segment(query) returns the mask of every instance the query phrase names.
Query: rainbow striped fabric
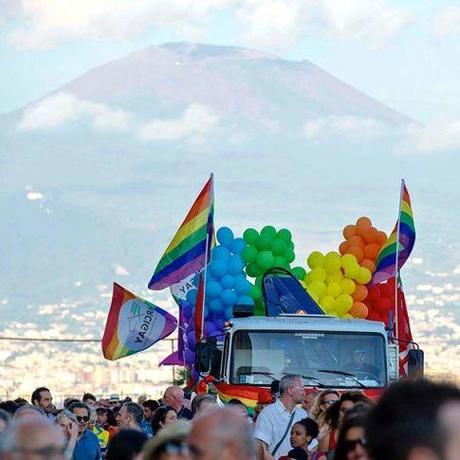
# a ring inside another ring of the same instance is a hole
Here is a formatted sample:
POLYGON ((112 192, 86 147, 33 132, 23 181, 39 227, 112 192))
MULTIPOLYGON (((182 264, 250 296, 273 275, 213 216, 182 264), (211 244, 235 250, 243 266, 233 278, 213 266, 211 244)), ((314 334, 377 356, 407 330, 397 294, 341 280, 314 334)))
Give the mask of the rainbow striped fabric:
POLYGON ((160 290, 179 282, 188 276, 199 271, 205 266, 206 253, 210 261, 210 251, 213 241, 214 230, 213 226, 214 204, 213 178, 212 175, 197 198, 177 232, 161 258, 147 287, 153 290, 160 290))
POLYGON ((401 187, 400 214, 397 222, 387 241, 382 247, 378 255, 376 262, 376 270, 371 281, 376 284, 383 282, 392 277, 395 277, 404 264, 408 259, 414 246, 416 237, 413 213, 409 194, 403 179, 401 187), (399 234, 399 242, 397 240, 399 234))
POLYGON ((147 349, 155 343, 171 334, 176 329, 177 323, 176 318, 164 310, 135 295, 117 283, 114 283, 112 301, 102 340, 102 349, 104 357, 109 360, 116 360, 147 349))

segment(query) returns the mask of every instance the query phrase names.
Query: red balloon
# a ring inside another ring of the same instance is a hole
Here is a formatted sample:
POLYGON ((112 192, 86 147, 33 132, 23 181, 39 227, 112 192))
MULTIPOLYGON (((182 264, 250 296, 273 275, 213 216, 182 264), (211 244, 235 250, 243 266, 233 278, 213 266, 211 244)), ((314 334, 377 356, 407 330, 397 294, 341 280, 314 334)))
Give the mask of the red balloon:
POLYGON ((379 287, 377 286, 372 286, 368 288, 368 294, 366 300, 366 304, 367 302, 367 301, 372 302, 380 298, 381 297, 381 293, 379 287))
POLYGON ((388 298, 384 298, 382 297, 378 299, 374 302, 375 311, 376 310, 381 316, 388 314, 389 311, 391 307, 391 302, 388 298))

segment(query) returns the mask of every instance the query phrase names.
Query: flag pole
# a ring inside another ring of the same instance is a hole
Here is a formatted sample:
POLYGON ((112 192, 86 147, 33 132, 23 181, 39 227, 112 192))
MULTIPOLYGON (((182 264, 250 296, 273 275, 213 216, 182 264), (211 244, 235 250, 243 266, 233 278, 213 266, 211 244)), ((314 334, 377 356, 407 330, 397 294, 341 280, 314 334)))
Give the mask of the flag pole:
POLYGON ((401 179, 401 187, 400 194, 399 209, 397 221, 396 246, 395 271, 395 290, 394 294, 395 306, 395 314, 394 318, 395 328, 395 336, 397 340, 399 338, 398 323, 399 320, 398 295, 399 263, 400 237, 401 212, 402 208, 402 204, 404 185, 404 179, 401 179))

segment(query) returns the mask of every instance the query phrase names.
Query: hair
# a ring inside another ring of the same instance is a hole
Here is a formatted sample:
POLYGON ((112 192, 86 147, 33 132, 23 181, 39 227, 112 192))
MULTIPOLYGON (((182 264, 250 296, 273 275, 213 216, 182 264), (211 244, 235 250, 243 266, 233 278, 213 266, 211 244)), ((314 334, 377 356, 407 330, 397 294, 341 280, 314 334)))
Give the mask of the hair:
POLYGON ((306 451, 304 449, 300 448, 294 448, 289 451, 287 456, 289 459, 300 460, 308 460, 308 455, 306 451))
POLYGON ((143 418, 143 407, 138 404, 134 402, 127 402, 123 404, 123 407, 125 407, 127 412, 132 416, 137 425, 141 425, 143 418))
POLYGON ((325 399, 327 395, 333 394, 340 398, 338 391, 329 389, 323 391, 318 394, 309 415, 314 419, 318 421, 323 411, 320 406, 324 404, 325 399))
POLYGON ((85 402, 90 399, 95 401, 98 399, 91 393, 84 393, 83 398, 82 396, 82 401, 85 402))
POLYGON ((364 410, 359 408, 356 412, 354 408, 348 412, 341 428, 338 439, 335 453, 334 460, 347 460, 346 441, 346 437, 349 430, 353 428, 361 428, 365 429, 367 422, 368 414, 370 409, 364 410))
POLYGON ((0 402, 0 409, 12 415, 12 413, 13 415, 16 411, 20 406, 16 402, 9 400, 8 401, 0 402))
POLYGON ((162 427, 159 422, 164 423, 166 417, 169 412, 172 411, 177 412, 171 406, 163 405, 156 409, 153 415, 151 423, 154 435, 158 433, 158 432, 162 427))
POLYGON ((69 411, 73 413, 73 410, 79 408, 86 409, 88 417, 89 415, 90 417, 90 410, 87 404, 84 403, 79 401, 74 401, 76 402, 72 402, 67 408, 69 411))
POLYGON ((35 389, 32 394, 31 397, 31 401, 32 405, 35 405, 35 401, 36 399, 39 403, 41 400, 41 398, 40 393, 45 391, 50 392, 50 391, 48 388, 44 387, 40 387, 36 389, 35 389))
POLYGON ((301 378, 301 376, 292 374, 289 374, 282 377, 279 383, 279 389, 280 395, 282 395, 286 392, 289 387, 295 386, 295 380, 299 378, 301 378))
POLYGON ((4 421, 7 426, 8 426, 12 418, 10 413, 3 409, 0 409, 0 420, 4 421))
POLYGON ((279 393, 280 381, 278 380, 273 380, 270 385, 270 391, 272 395, 275 395, 277 393, 279 393))
POLYGON ((442 407, 451 402, 460 403, 460 389, 450 384, 433 383, 426 380, 412 381, 394 383, 384 394, 369 416, 366 433, 370 452, 374 460, 381 460, 390 458, 394 460, 406 460, 412 450, 417 447, 425 447, 435 452, 439 457, 443 457, 443 448, 446 444, 448 437, 448 430, 439 419, 439 412, 442 407))
POLYGON ((142 406, 145 407, 149 408, 153 413, 160 405, 158 401, 150 399, 148 399, 142 403, 142 406))
POLYGON ((63 410, 59 412, 56 416, 56 423, 60 422, 62 419, 67 418, 74 422, 78 423, 78 421, 75 414, 70 411, 67 409, 63 409, 63 410))
POLYGON ((144 445, 147 440, 147 437, 145 433, 137 430, 127 429, 123 429, 115 435, 108 445, 106 456, 106 460, 132 460, 135 456, 141 452, 144 445))
POLYGON ((330 429, 334 430, 338 428, 340 417, 340 409, 342 402, 346 401, 350 401, 354 403, 364 403, 370 405, 371 403, 369 399, 362 392, 358 391, 349 391, 342 394, 339 399, 324 412, 323 416, 323 420, 325 424, 329 425, 330 429))
POLYGON ((303 426, 307 435, 312 436, 310 437, 315 438, 317 437, 319 433, 319 429, 318 425, 315 420, 309 417, 308 417, 298 421, 293 424, 294 425, 298 424, 303 426))
POLYGON ((211 402, 216 403, 216 400, 214 396, 210 394, 200 394, 196 396, 193 398, 191 405, 192 414, 194 415, 198 412, 199 412, 204 402, 207 401, 211 402))
POLYGON ((15 399, 14 402, 20 406, 25 405, 23 404, 28 404, 28 401, 26 399, 19 397, 15 399))
POLYGON ((111 408, 96 408, 96 412, 98 415, 105 414, 106 414, 107 418, 107 425, 110 426, 116 427, 117 426, 117 422, 114 414, 111 408))
POLYGON ((30 418, 17 421, 13 421, 2 434, 1 443, 1 454, 14 452, 18 448, 21 441, 20 438, 21 431, 28 433, 33 432, 38 426, 49 427, 53 430, 58 430, 46 417, 32 419, 30 418))
POLYGON ((82 402, 79 399, 70 397, 72 398, 67 398, 65 399, 63 404, 64 408, 67 408, 72 404, 76 402, 82 402))
POLYGON ((13 418, 15 419, 15 420, 21 416, 23 412, 34 412, 38 415, 44 418, 46 417, 46 415, 45 411, 41 408, 37 406, 30 404, 25 404, 21 406, 15 411, 13 418))

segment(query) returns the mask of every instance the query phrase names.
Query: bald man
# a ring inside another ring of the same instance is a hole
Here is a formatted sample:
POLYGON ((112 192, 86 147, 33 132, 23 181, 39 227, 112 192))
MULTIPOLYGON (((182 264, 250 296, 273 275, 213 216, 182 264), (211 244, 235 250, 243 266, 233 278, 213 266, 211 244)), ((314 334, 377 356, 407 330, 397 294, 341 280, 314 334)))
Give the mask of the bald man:
POLYGON ((193 416, 191 411, 186 407, 184 405, 184 391, 181 387, 177 386, 169 386, 165 391, 162 399, 165 405, 169 405, 176 411, 178 419, 182 419, 191 420, 193 416))
POLYGON ((189 449, 194 460, 252 460, 254 456, 254 443, 252 429, 246 418, 241 416, 240 411, 227 407, 215 409, 195 420, 188 438, 189 449))
POLYGON ((0 460, 31 460, 39 458, 51 458, 54 460, 65 460, 65 441, 62 433, 55 425, 45 418, 34 417, 32 418, 24 418, 13 423, 4 434, 2 442, 2 452, 0 456, 0 460))

